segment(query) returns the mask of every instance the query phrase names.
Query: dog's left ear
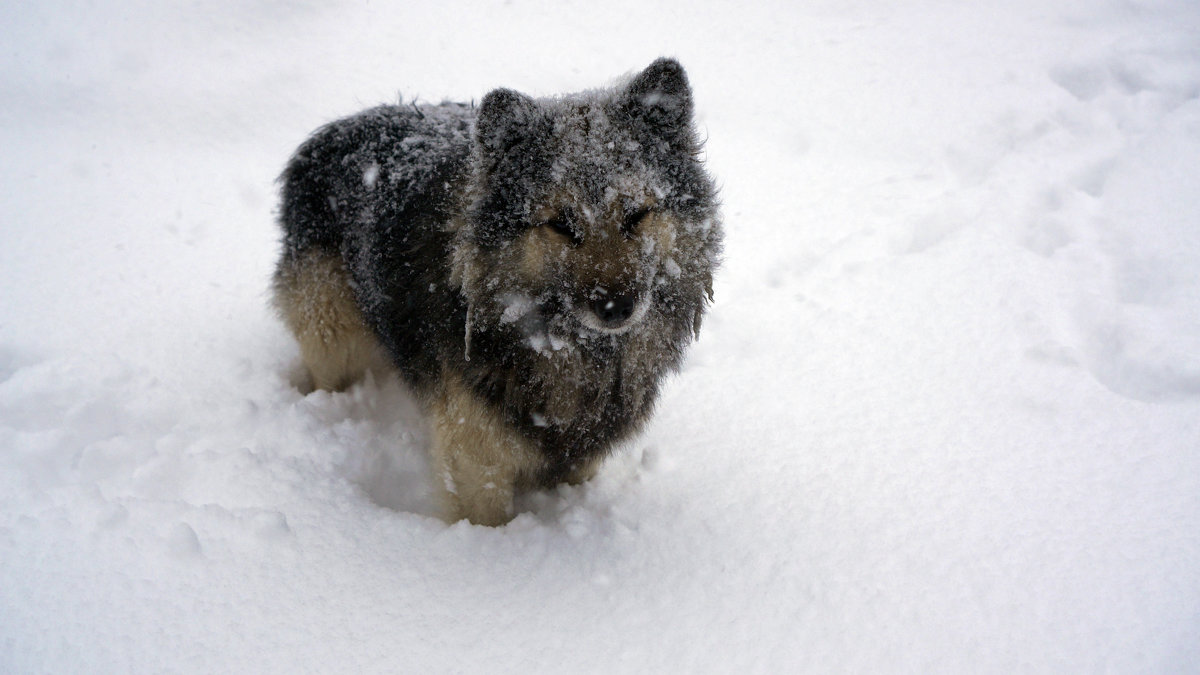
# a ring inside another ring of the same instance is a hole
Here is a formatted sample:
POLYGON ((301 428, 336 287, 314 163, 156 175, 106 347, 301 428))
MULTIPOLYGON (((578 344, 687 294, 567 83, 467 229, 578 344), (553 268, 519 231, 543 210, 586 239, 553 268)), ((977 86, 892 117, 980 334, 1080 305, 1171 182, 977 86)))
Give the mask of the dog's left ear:
POLYGON ((532 135, 537 124, 537 104, 528 96, 510 89, 501 88, 489 92, 482 100, 476 117, 475 140, 482 150, 485 157, 493 161, 499 161, 532 135))
POLYGON ((675 59, 659 58, 634 78, 625 88, 622 105, 628 117, 654 135, 672 141, 682 138, 690 138, 690 128, 693 111, 692 92, 684 69, 675 59))

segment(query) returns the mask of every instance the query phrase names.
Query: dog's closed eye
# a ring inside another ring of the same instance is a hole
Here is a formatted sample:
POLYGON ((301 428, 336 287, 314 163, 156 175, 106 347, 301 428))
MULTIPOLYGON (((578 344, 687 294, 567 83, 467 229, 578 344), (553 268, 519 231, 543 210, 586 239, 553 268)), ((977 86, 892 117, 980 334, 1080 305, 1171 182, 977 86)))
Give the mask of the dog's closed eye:
POLYGON ((543 226, 565 237, 574 245, 582 244, 582 237, 566 213, 559 213, 550 219, 544 222, 543 226))
POLYGON ((631 236, 635 234, 638 226, 651 211, 648 207, 640 207, 626 214, 623 220, 621 228, 622 232, 627 236, 631 236))

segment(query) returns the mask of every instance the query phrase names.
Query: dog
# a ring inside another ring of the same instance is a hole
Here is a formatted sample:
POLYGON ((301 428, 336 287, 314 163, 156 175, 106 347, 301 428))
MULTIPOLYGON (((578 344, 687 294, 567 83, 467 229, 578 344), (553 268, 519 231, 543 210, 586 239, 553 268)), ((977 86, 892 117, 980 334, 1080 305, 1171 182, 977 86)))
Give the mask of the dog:
POLYGON ((429 415, 432 433, 431 456, 446 520, 496 526, 512 520, 514 496, 522 491, 587 480, 614 446, 640 429, 651 413, 663 376, 677 370, 712 298, 712 277, 720 256, 722 231, 716 185, 703 166, 690 84, 678 61, 664 58, 609 88, 539 100, 503 87, 487 93, 478 105, 457 103, 385 105, 327 124, 300 146, 281 175, 282 254, 273 280, 273 302, 299 344, 302 359, 316 388, 341 390, 354 382, 382 356, 399 372, 429 415))

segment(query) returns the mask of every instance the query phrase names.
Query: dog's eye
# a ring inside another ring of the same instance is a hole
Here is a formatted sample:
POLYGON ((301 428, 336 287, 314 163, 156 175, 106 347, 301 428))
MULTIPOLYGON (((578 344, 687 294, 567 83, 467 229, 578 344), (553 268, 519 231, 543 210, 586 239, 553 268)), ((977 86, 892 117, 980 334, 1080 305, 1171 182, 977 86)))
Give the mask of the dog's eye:
POLYGON ((578 244, 582 242, 582 238, 576 231, 567 217, 563 215, 559 215, 545 222, 544 226, 567 238, 574 244, 578 244))
POLYGON ((622 231, 627 235, 633 235, 637 227, 641 222, 650 212, 649 208, 642 207, 628 213, 624 218, 622 225, 622 231))

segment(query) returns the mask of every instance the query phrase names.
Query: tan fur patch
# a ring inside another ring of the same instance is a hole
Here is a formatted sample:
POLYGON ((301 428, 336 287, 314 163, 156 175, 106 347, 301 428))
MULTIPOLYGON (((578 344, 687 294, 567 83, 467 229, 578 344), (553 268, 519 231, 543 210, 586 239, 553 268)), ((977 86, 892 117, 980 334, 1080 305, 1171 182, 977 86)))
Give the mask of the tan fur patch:
POLYGON ((543 277, 547 263, 554 256, 560 255, 562 249, 566 244, 561 241, 561 235, 549 231, 543 227, 534 227, 526 231, 522 236, 521 246, 522 256, 520 268, 523 277, 528 280, 537 280, 543 277))
POLYGON ((605 458, 601 457, 594 457, 577 465, 565 478, 565 482, 570 485, 579 485, 592 479, 598 472, 605 458))
POLYGON ((445 375, 440 392, 433 402, 433 464, 442 485, 443 508, 446 519, 451 523, 464 518, 475 524, 497 526, 508 522, 513 516, 513 498, 516 491, 530 482, 543 463, 542 455, 453 376, 445 375))
POLYGON ((384 365, 378 341, 365 325, 354 298, 342 260, 339 256, 311 250, 296 262, 282 261, 276 273, 273 287, 274 303, 286 324, 298 341, 303 362, 311 374, 315 388, 339 391, 353 384, 370 368, 384 365))
POLYGON ((638 237, 643 240, 650 240, 654 242, 657 256, 662 257, 669 255, 674 248, 676 235, 676 223, 673 217, 657 212, 650 212, 638 226, 638 237))

